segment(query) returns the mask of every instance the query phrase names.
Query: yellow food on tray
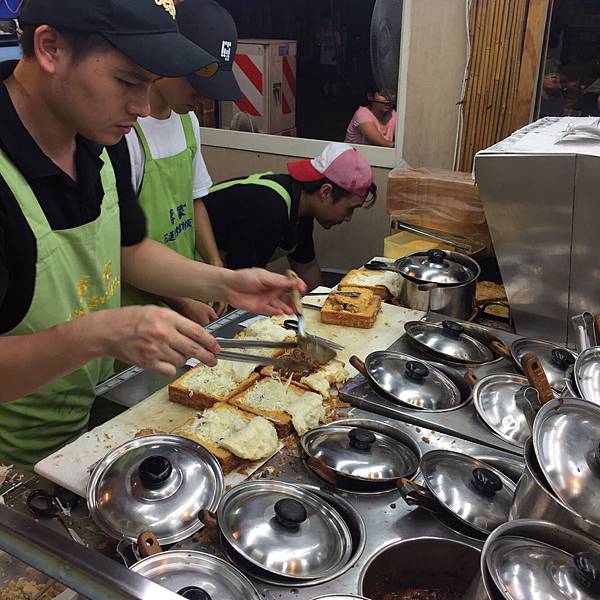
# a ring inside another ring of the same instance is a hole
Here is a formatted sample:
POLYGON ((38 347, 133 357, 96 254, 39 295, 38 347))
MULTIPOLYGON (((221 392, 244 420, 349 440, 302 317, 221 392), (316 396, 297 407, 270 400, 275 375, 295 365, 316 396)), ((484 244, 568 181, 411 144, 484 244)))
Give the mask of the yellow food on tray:
POLYGON ((382 298, 375 291, 365 288, 353 286, 344 286, 340 285, 337 291, 359 292, 359 297, 352 297, 340 295, 333 293, 328 297, 321 310, 321 321, 324 323, 365 329, 372 328, 380 311, 382 298))

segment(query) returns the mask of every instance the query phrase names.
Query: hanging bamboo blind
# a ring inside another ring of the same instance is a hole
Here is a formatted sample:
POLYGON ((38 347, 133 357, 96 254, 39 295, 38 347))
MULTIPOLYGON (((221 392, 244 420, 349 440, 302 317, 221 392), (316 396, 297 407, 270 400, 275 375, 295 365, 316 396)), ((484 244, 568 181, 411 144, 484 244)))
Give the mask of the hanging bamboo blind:
POLYGON ((467 72, 467 82, 463 104, 463 123, 459 169, 463 171, 471 171, 474 155, 480 150, 488 147, 503 139, 527 122, 536 85, 549 0, 473 0, 470 12, 470 24, 471 54, 467 72))

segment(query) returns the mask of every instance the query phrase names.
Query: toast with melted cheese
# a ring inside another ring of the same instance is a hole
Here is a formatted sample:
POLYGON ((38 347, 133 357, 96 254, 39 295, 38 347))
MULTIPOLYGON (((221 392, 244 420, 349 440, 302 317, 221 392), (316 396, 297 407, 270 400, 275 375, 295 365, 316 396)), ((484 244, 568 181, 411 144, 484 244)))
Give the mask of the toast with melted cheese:
POLYGON ((372 328, 374 324, 381 307, 381 297, 372 290, 355 286, 343 286, 339 285, 339 291, 348 291, 359 292, 360 296, 356 297, 351 297, 333 294, 328 297, 321 310, 320 316, 323 323, 366 329, 372 328))
POLYGON ((291 432, 292 426, 301 437, 305 432, 318 426, 325 416, 325 412, 321 395, 296 385, 289 380, 280 380, 275 378, 265 377, 241 393, 230 399, 228 403, 240 409, 270 419, 281 438, 291 432))
POLYGON ((338 288, 350 286, 369 289, 379 296, 384 300, 388 299, 390 296, 395 297, 399 296, 402 283, 402 279, 400 275, 395 272, 363 269, 355 269, 348 272, 342 279, 339 284, 338 288))
POLYGON ((255 461, 270 457, 277 450, 279 443, 275 427, 265 418, 246 412, 226 403, 218 403, 186 422, 172 433, 192 440, 206 448, 217 458, 226 474, 238 467, 243 460, 255 461))

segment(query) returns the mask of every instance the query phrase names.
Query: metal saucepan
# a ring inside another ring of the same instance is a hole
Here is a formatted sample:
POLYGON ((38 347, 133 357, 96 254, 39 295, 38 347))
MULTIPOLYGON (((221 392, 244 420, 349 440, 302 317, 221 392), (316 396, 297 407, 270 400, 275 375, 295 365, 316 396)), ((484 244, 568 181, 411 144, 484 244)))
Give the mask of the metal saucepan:
MULTIPOLYGON (((316 486, 303 484, 297 484, 293 486, 317 496, 325 504, 333 508, 343 518, 349 529, 352 540, 352 552, 347 562, 336 571, 324 577, 317 579, 299 579, 293 576, 280 576, 259 567, 247 560, 221 535, 221 541, 228 559, 236 566, 254 579, 268 584, 288 588, 296 588, 320 585, 341 576, 354 566, 363 553, 366 542, 366 530, 364 522, 356 508, 338 495, 316 486)), ((294 572, 294 566, 302 566, 293 561, 290 565, 290 573, 294 572)), ((292 552, 293 548, 288 548, 287 553, 292 552)))
POLYGON ((445 374, 431 365, 416 360, 412 357, 401 353, 386 351, 380 351, 369 354, 363 363, 357 356, 352 356, 349 363, 370 381, 377 390, 403 406, 419 410, 441 411, 454 409, 460 406, 464 401, 455 383, 445 374))
POLYGON ((399 300, 400 304, 409 308, 426 312, 433 311, 458 319, 467 319, 471 317, 475 305, 476 283, 481 271, 476 261, 462 254, 435 249, 416 253, 396 260, 392 268, 384 263, 370 263, 367 268, 379 268, 396 272, 403 277, 399 300))
MULTIPOLYGON (((503 594, 502 589, 497 586, 488 569, 490 552, 503 538, 516 536, 548 544, 572 555, 584 552, 598 554, 600 553, 600 544, 592 539, 578 532, 547 521, 528 519, 523 519, 508 522, 500 526, 488 537, 481 553, 480 570, 462 600, 513 600, 513 596, 510 596, 508 590, 503 594)), ((537 571, 543 575, 543 565, 539 564, 537 571)), ((549 597, 541 592, 535 597, 544 598, 549 597)), ((533 575, 529 581, 535 584, 537 576, 533 575)), ((518 574, 519 566, 515 565, 518 574)))
POLYGON ((411 321, 404 324, 405 333, 418 348, 434 356, 439 360, 451 361, 460 364, 487 364, 510 356, 510 352, 500 339, 490 336, 485 336, 481 333, 484 329, 479 326, 447 320, 440 323, 431 323, 423 321, 411 321))
POLYGON ((420 506, 436 514, 449 515, 480 536, 486 536, 498 526, 507 520, 515 489, 513 481, 497 469, 482 461, 460 453, 442 450, 427 452, 421 459, 420 468, 426 487, 418 485, 415 481, 403 480, 399 488, 407 504, 420 506))
POLYGON ((594 319, 594 317, 591 313, 586 311, 581 314, 575 315, 570 318, 575 332, 575 336, 576 346, 579 353, 590 347, 596 346, 598 343, 598 332, 600 328, 598 318, 594 319))
POLYGON ((419 467, 419 456, 408 439, 406 443, 364 427, 355 427, 333 423, 311 430, 302 436, 301 445, 307 457, 307 465, 323 479, 335 487, 360 492, 383 491, 395 488, 399 479, 413 476, 419 467))

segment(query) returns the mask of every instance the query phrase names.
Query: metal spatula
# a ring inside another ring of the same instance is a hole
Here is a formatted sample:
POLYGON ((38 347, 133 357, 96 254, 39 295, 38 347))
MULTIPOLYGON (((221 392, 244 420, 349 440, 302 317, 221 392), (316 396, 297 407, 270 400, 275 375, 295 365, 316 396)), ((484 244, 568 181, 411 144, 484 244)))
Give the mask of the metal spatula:
MULTIPOLYGON (((300 294, 296 288, 292 292, 292 298, 295 312, 298 322, 298 327, 297 336, 299 347, 306 355, 315 361, 320 364, 325 364, 336 357, 336 352, 312 336, 308 335, 305 330, 305 325, 303 311, 303 307, 300 294)), ((297 274, 288 269, 287 276, 291 278, 298 278, 297 274)))

